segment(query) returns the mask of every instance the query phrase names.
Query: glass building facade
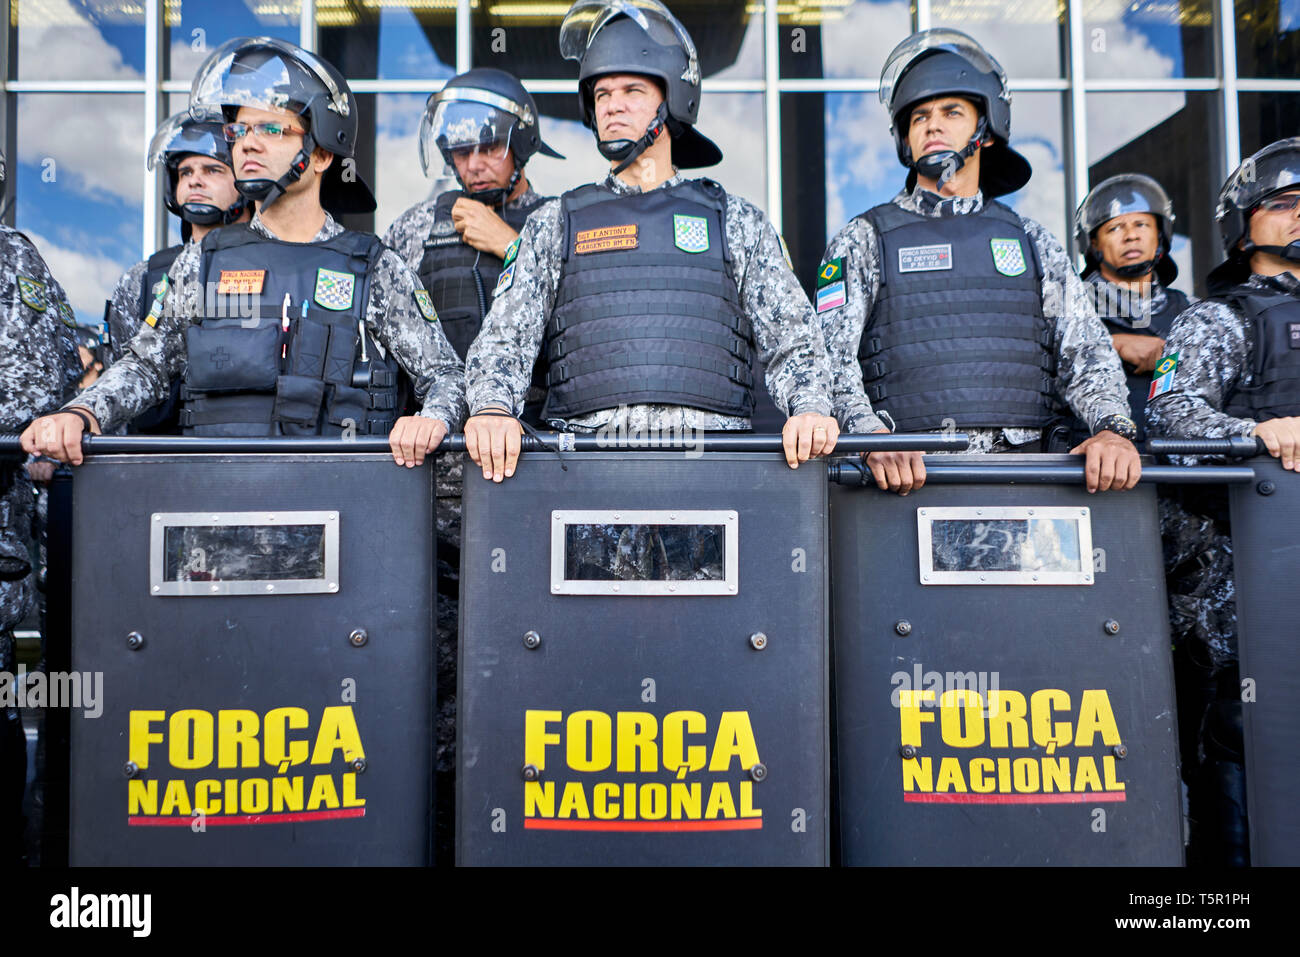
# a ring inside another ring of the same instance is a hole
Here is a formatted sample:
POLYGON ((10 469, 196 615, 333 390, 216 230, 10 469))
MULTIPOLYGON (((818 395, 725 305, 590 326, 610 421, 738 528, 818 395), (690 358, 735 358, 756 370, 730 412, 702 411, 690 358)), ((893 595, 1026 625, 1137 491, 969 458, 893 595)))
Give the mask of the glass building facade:
MULTIPOLYGON (((876 90, 880 67, 891 48, 913 30, 953 26, 980 40, 1005 67, 1012 87, 1012 142, 1035 167, 1030 185, 1005 200, 1068 243, 1074 209, 1091 184, 1118 172, 1139 171, 1159 179, 1174 200, 1178 286, 1195 293, 1221 252, 1212 213, 1219 185, 1240 159, 1275 139, 1300 133, 1300 0, 668 0, 699 48, 706 92, 698 126, 721 145, 727 158, 706 174, 765 209, 784 234, 801 281, 810 286, 825 243, 848 219, 894 194, 905 180, 876 90)), ((382 231, 408 206, 449 185, 422 175, 415 141, 425 98, 449 77, 474 65, 498 66, 522 77, 539 102, 544 138, 569 159, 533 158, 528 175, 540 192, 552 194, 602 177, 606 167, 577 116, 576 64, 558 57, 558 26, 569 3, 530 0, 8 0, 5 22, 3 122, 12 201, 8 220, 36 241, 84 323, 98 322, 111 287, 130 264, 179 236, 162 203, 159 180, 145 169, 145 150, 157 122, 185 106, 192 74, 209 51, 236 34, 281 36, 321 52, 344 72, 360 100, 361 144, 357 167, 379 197, 374 217, 351 217, 348 225, 382 231)))

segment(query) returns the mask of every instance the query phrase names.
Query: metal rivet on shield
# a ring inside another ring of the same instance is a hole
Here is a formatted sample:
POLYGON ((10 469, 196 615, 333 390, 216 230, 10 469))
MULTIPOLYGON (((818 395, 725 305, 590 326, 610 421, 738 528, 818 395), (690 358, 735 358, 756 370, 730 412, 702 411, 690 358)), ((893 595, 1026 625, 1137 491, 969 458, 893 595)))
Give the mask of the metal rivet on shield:
POLYGON ((522 776, 525 781, 535 781, 539 779, 540 775, 539 769, 534 764, 525 764, 522 769, 522 776))
POLYGON ((1108 619, 1103 626, 1105 632, 1110 635, 1114 635, 1118 633, 1120 629, 1120 625, 1118 621, 1114 619, 1108 619))
POLYGON ((219 585, 214 583, 211 587, 211 592, 216 593, 219 591, 219 585))
POLYGON ((538 632, 531 630, 525 633, 523 637, 523 643, 525 647, 530 650, 534 650, 540 646, 541 642, 541 638, 538 632))
POLYGON ((157 585, 152 586, 152 592, 157 593, 161 592, 161 586, 157 585))
POLYGON ((762 763, 757 763, 749 768, 749 774, 753 781, 760 782, 766 778, 768 772, 766 766, 762 763))
POLYGON ((133 631, 128 634, 126 641, 127 647, 132 651, 138 650, 144 645, 144 638, 138 631, 133 631))
POLYGON ((909 744, 901 745, 899 753, 902 757, 909 760, 915 758, 917 753, 917 750, 915 746, 909 744))
POLYGON ((367 768, 367 763, 363 757, 357 757, 351 762, 351 766, 354 772, 359 773, 364 773, 367 768))
POLYGON ((349 636, 349 641, 352 646, 356 647, 360 647, 366 644, 368 640, 368 634, 366 630, 361 628, 357 628, 352 631, 349 636))
POLYGON ((1258 483, 1257 488, 1258 493, 1265 496, 1273 494, 1277 488, 1273 481, 1266 480, 1258 483))
POLYGON ((894 629, 899 636, 906 636, 910 634, 912 630, 912 626, 910 622, 904 619, 900 619, 895 624, 894 629))
POLYGON ((275 516, 274 514, 270 514, 269 516, 268 514, 268 521, 270 522, 274 522, 275 520, 275 516))
POLYGON ((153 516, 153 521, 158 522, 162 521, 161 520, 161 515, 157 513, 156 512, 153 516))
POLYGON ((1120 759, 1126 758, 1127 754, 1127 749, 1125 745, 1121 744, 1117 744, 1112 749, 1113 754, 1120 759))
POLYGON ((749 643, 753 649, 760 651, 766 648, 768 641, 767 636, 761 632, 754 632, 749 639, 749 643))
POLYGON ((123 767, 123 772, 126 777, 131 778, 136 777, 139 771, 138 765, 132 761, 127 761, 123 767))
POLYGON ((329 582, 327 587, 330 592, 334 592, 338 591, 338 584, 333 582, 329 582))

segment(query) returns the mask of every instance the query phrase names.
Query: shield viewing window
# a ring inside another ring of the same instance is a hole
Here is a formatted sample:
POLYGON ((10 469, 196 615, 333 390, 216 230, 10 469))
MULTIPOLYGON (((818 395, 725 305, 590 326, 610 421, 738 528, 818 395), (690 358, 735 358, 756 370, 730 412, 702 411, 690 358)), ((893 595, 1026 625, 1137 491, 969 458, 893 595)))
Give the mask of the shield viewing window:
POLYGON ((920 582, 925 585, 1064 585, 1090 585, 1094 581, 1090 513, 1087 508, 1053 507, 952 507, 917 509, 920 582))
POLYGON ((156 596, 187 596, 330 593, 338 591, 339 547, 339 518, 337 512, 314 511, 284 512, 214 512, 153 513, 151 520, 150 555, 150 594, 156 596))
POLYGON ((736 595, 738 591, 738 520, 736 511, 678 510, 556 510, 552 512, 551 541, 551 590, 553 594, 581 595, 664 596, 736 595))

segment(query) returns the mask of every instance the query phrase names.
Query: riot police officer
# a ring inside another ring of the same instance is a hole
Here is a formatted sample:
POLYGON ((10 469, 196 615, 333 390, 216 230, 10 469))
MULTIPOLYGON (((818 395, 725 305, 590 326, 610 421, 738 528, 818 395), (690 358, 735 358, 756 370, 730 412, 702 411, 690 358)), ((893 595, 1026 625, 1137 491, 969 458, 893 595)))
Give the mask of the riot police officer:
POLYGON ((131 267, 119 280, 106 306, 110 355, 116 360, 144 320, 154 300, 153 294, 186 242, 200 243, 211 229, 250 219, 253 205, 236 190, 229 145, 224 138, 221 116, 197 122, 187 110, 164 120, 155 133, 148 149, 147 164, 149 171, 161 167, 167 178, 163 199, 166 208, 181 219, 182 244, 167 247, 131 267))
MULTIPOLYGON (((1120 174, 1104 181, 1091 190, 1080 205, 1075 218, 1076 241, 1086 260, 1082 279, 1091 285, 1096 311, 1111 334, 1112 342, 1124 365, 1129 391, 1129 402, 1138 431, 1137 442, 1145 440, 1144 413, 1150 378, 1173 320, 1189 305, 1186 295, 1170 286, 1178 272, 1171 254, 1174 214, 1171 200, 1157 181, 1142 174, 1120 174)), ((1076 432, 1070 437, 1073 444, 1087 438, 1087 430, 1076 419, 1076 432)))
MULTIPOLYGON (((1094 435, 1074 450, 1085 454, 1088 490, 1132 488, 1140 472, 1120 363, 1061 244, 1044 227, 994 200, 1023 186, 1032 175, 1028 162, 1010 146, 1010 97, 1002 68, 975 40, 957 30, 935 29, 917 33, 895 47, 883 69, 879 95, 889 111, 899 161, 909 170, 905 189, 892 200, 853 219, 829 244, 819 273, 816 302, 832 363, 836 414, 844 428, 857 432, 886 430, 885 412, 898 431, 929 431, 960 428, 969 434, 972 451, 1041 450, 1044 435, 1061 415, 1059 396, 1091 426, 1094 435)), ((920 453, 872 453, 866 460, 879 487, 905 493, 924 484, 925 474, 920 453)))
MULTIPOLYGON (((1257 436, 1286 469, 1300 469, 1300 271, 1300 137, 1273 142, 1240 164, 1221 189, 1216 213, 1226 257, 1208 276, 1209 298, 1190 307, 1175 320, 1154 373, 1147 408, 1147 429, 1154 436, 1208 437, 1257 436)), ((1176 644, 1181 670, 1179 712, 1196 750, 1184 756, 1193 823, 1191 859, 1208 864, 1244 864, 1248 858, 1243 765, 1242 722, 1231 545, 1225 496, 1205 494, 1177 514, 1167 530, 1191 574, 1183 594, 1172 595, 1176 644)))
MULTIPOLYGON (((75 392, 83 370, 76 337, 74 315, 64 293, 33 244, 20 232, 0 223, 0 340, 6 344, 0 351, 0 431, 16 432, 34 417, 51 411, 75 392)), ((17 668, 12 629, 29 613, 36 592, 30 557, 34 489, 20 461, 0 461, 0 671, 12 676, 17 668)), ((26 771, 26 743, 17 708, 0 706, 0 863, 15 863, 21 856, 23 827, 21 810, 26 771)), ((6 163, 0 153, 0 192, 5 186, 6 163)))
POLYGON ((37 420, 23 435, 24 447, 79 464, 81 433, 114 427, 164 399, 173 376, 183 373, 181 425, 186 434, 228 436, 388 434, 396 463, 415 466, 462 417, 461 364, 440 329, 416 276, 374 236, 342 229, 330 213, 373 211, 375 198, 356 172, 357 103, 336 68, 293 44, 270 38, 237 38, 214 51, 195 76, 190 103, 192 117, 223 113, 240 193, 258 205, 251 223, 215 230, 178 255, 128 354, 61 414, 37 420), (419 415, 399 417, 398 372, 405 369, 424 405, 419 415))
POLYGON ((561 53, 578 61, 581 112, 611 170, 605 182, 584 186, 538 208, 525 225, 516 257, 504 267, 491 311, 467 358, 467 392, 474 415, 466 425, 467 452, 494 482, 514 474, 521 428, 514 417, 523 407, 535 359, 541 351, 548 364, 546 418, 555 427, 576 430, 747 429, 754 405, 753 352, 758 348, 767 362, 767 386, 780 407, 791 415, 782 433, 789 465, 832 451, 839 429, 829 415, 829 377, 819 328, 783 256, 777 234, 762 212, 710 180, 686 180, 677 169, 711 166, 722 158, 718 147, 694 128, 700 103, 700 71, 694 43, 664 5, 643 0, 577 0, 561 25, 561 53))

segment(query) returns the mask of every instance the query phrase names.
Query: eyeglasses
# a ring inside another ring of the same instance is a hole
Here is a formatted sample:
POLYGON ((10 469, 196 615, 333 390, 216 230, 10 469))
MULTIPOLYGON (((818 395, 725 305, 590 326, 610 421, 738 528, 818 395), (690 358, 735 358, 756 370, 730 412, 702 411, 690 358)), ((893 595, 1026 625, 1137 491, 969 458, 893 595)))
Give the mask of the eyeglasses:
POLYGON ((222 130, 226 140, 232 144, 250 133, 256 133, 260 138, 278 139, 287 134, 305 135, 306 130, 283 123, 275 122, 266 122, 253 124, 235 122, 222 125, 222 130))
POLYGON ((473 146, 453 148, 447 151, 453 162, 457 160, 463 163, 468 162, 473 156, 478 155, 493 161, 498 161, 504 158, 509 150, 509 142, 502 140, 473 146))
POLYGON ((1300 193, 1294 193, 1267 199, 1261 202, 1257 208, 1268 213, 1284 213, 1294 211, 1300 203, 1300 193))

